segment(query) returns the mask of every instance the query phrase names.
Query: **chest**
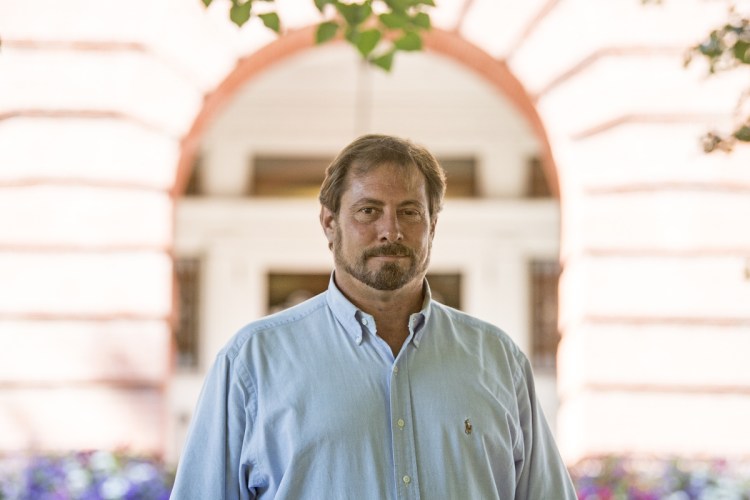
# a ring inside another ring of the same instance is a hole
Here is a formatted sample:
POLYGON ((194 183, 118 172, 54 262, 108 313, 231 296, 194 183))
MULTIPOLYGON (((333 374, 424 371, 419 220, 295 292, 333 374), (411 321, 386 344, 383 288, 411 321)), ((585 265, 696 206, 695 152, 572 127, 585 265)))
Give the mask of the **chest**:
POLYGON ((388 360, 369 346, 361 346, 350 356, 323 354, 313 361, 278 366, 258 380, 258 424, 302 440, 309 439, 316 442, 357 441, 389 442, 394 434, 412 432, 414 441, 429 441, 443 437, 449 440, 486 436, 505 441, 514 441, 518 430, 514 424, 518 419, 518 408, 510 369, 456 350, 439 353, 427 353, 408 345, 395 362, 388 360))

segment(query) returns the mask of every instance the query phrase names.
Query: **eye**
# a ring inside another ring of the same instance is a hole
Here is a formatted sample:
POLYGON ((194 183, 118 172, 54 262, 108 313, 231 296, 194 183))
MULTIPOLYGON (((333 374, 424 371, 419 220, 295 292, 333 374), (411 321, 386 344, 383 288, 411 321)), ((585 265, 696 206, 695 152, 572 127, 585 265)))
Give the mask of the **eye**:
POLYGON ((377 207, 369 206, 358 208, 354 214, 355 219, 363 222, 367 222, 374 221, 380 215, 380 211, 377 207))
POLYGON ((411 221, 421 220, 423 215, 421 210, 414 208, 404 208, 399 211, 400 216, 411 221))

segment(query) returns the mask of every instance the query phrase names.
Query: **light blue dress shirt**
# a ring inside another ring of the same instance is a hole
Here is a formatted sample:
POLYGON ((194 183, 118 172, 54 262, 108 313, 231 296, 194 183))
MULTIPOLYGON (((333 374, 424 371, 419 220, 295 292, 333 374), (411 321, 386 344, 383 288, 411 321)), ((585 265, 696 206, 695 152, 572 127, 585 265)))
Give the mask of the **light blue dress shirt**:
POLYGON ((378 335, 373 317, 357 309, 336 287, 332 278, 327 291, 297 306, 252 323, 240 330, 220 353, 206 379, 183 452, 171 498, 179 500, 292 499, 362 500, 405 499, 500 499, 571 500, 577 497, 538 403, 528 360, 508 336, 496 327, 431 300, 428 285, 423 309, 410 317, 408 338, 395 360, 389 346, 378 335))

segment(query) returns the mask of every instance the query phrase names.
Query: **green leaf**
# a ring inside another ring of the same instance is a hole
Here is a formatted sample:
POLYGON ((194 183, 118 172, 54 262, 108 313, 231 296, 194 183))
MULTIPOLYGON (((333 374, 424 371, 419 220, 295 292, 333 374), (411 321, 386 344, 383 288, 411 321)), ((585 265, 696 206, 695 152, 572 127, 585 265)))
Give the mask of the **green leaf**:
POLYGON ((377 57, 371 59, 370 62, 376 66, 380 67, 386 71, 390 71, 392 67, 395 53, 393 48, 384 54, 377 57))
POLYGON ((394 12, 390 12, 379 15, 379 19, 383 25, 390 29, 399 29, 404 27, 408 24, 409 20, 408 16, 405 14, 401 14, 394 12))
POLYGON ((434 0, 416 0, 415 4, 419 4, 426 5, 434 7, 436 6, 434 0))
POLYGON ((412 23, 416 26, 420 28, 428 30, 431 29, 431 21, 429 15, 422 12, 418 12, 412 19, 412 23))
POLYGON ((314 0, 315 5, 320 12, 323 13, 325 6, 334 3, 334 0, 314 0))
POLYGON ((244 24, 249 20, 251 12, 252 2, 248 1, 243 4, 234 3, 230 9, 230 20, 240 27, 244 24))
POLYGON ((735 58, 744 64, 750 64, 750 42, 738 40, 733 48, 733 53, 735 58))
POLYGON ((369 3, 357 4, 347 4, 336 2, 335 4, 336 8, 349 25, 353 26, 357 26, 365 21, 372 13, 372 9, 369 3))
POLYGON ((421 38, 417 33, 412 31, 408 31, 401 37, 395 40, 394 44, 397 49, 405 51, 414 51, 422 49, 422 42, 421 38))
POLYGON ((203 3, 205 7, 207 7, 211 4, 213 0, 202 0, 202 4, 203 3))
POLYGON ((334 38, 338 32, 339 26, 336 22, 331 21, 327 21, 319 24, 317 28, 316 33, 315 39, 317 44, 321 44, 334 38))
POLYGON ((262 21, 266 27, 272 30, 277 33, 279 33, 281 29, 280 19, 277 13, 272 12, 270 13, 259 14, 258 16, 262 21))
POLYGON ((360 33, 356 43, 357 48, 363 57, 367 57, 374 49, 377 45, 381 38, 381 32, 376 29, 370 29, 360 33))
POLYGON ((405 13, 407 9, 412 5, 408 0, 385 0, 386 5, 395 13, 405 13))
POLYGON ((734 132, 733 135, 737 140, 744 142, 750 142, 750 125, 744 125, 734 132))
POLYGON ((359 29, 355 26, 349 26, 345 33, 345 39, 354 45, 357 45, 360 35, 359 29))

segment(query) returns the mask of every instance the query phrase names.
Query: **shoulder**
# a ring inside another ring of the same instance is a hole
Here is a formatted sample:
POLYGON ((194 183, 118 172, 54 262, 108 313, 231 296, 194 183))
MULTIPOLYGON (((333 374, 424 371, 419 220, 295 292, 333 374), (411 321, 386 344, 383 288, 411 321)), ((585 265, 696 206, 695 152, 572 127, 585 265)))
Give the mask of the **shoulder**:
POLYGON ((276 338, 285 334, 291 334, 296 331, 301 331, 303 326, 319 321, 320 315, 326 313, 328 309, 324 292, 301 303, 284 310, 259 319, 249 323, 236 332, 230 340, 220 352, 219 355, 232 360, 238 356, 242 351, 259 342, 272 342, 276 338))
POLYGON ((431 305, 431 315, 435 316, 435 319, 442 322, 450 322, 454 327, 463 331, 480 333, 486 335, 497 338, 501 342, 506 343, 517 348, 516 344, 506 332, 499 327, 489 322, 476 317, 464 312, 438 302, 432 300, 431 305))
POLYGON ((476 317, 438 302, 431 301, 431 315, 436 321, 454 331, 456 335, 465 338, 474 338, 475 342, 480 342, 485 348, 494 346, 505 353, 519 365, 528 363, 526 356, 509 334, 499 327, 489 322, 476 317))

